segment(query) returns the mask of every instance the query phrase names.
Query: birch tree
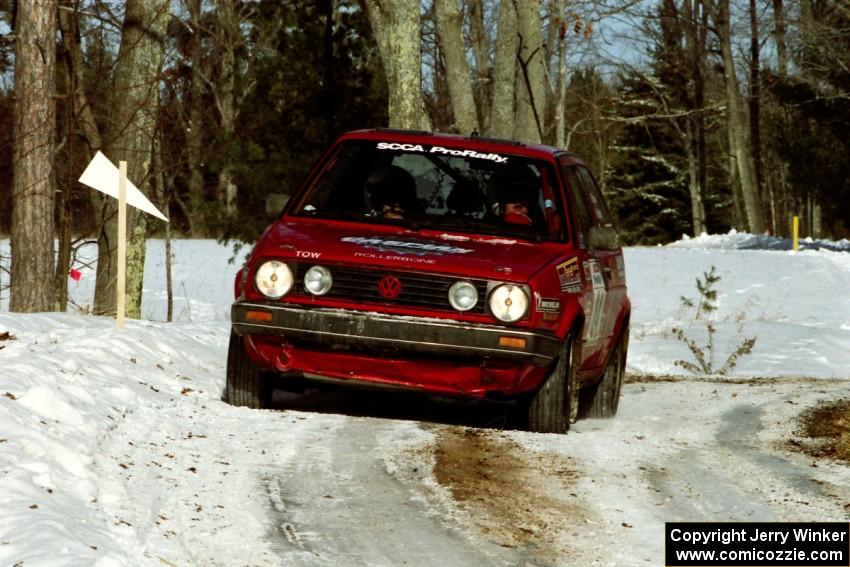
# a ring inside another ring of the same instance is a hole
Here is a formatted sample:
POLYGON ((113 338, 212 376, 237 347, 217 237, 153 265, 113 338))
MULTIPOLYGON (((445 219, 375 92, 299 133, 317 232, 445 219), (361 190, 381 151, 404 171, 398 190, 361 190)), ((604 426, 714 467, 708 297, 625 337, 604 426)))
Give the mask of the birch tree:
POLYGON ((15 77, 14 139, 13 150, 14 174, 12 200, 10 311, 19 312, 49 311, 53 308, 54 248, 54 184, 55 104, 54 100, 55 62, 56 0, 29 0, 19 3, 16 18, 15 77))
POLYGON ((366 5, 372 29, 378 45, 386 75, 389 93, 388 110, 390 127, 431 130, 431 124, 423 105, 421 81, 420 26, 419 0, 366 0, 366 5))
POLYGON ((492 72, 490 61, 489 48, 490 42, 485 28, 484 15, 482 0, 468 0, 468 15, 470 39, 475 65, 475 80, 474 89, 480 129, 483 133, 489 130, 489 121, 491 112, 492 90, 491 76, 492 72))
POLYGON ((514 130, 515 139, 529 143, 541 143, 545 129, 546 79, 546 52, 543 42, 539 0, 503 0, 515 3, 517 14, 517 26, 519 37, 519 48, 517 52, 517 72, 519 76, 517 80, 516 119, 514 130))
POLYGON ((456 0, 434 0, 434 4, 436 19, 436 29, 440 47, 445 62, 446 76, 452 107, 455 128, 460 134, 467 135, 479 130, 472 84, 471 79, 472 75, 466 56, 462 32, 462 15, 458 9, 456 0))
MULTIPOLYGON (((116 162, 123 160, 128 162, 128 177, 142 190, 150 181, 152 153, 159 99, 158 86, 164 51, 164 36, 169 14, 170 0, 127 0, 125 16, 114 81, 111 119, 107 145, 110 157, 116 162)), ((117 258, 117 208, 114 199, 104 200, 102 229, 98 239, 98 260, 95 297, 95 314, 115 313, 117 258)), ((144 214, 131 207, 127 209, 127 316, 139 319, 141 314, 142 284, 146 245, 147 219, 144 214)))
POLYGON ((729 0, 710 0, 710 6, 720 45, 723 66, 727 108, 727 119, 729 123, 731 148, 735 157, 749 230, 754 233, 762 233, 764 226, 759 189, 746 109, 737 78, 732 48, 730 23, 729 0))
POLYGON ((704 28, 701 24, 701 2, 697 0, 684 0, 684 8, 685 58, 690 59, 690 66, 684 61, 683 67, 690 69, 693 96, 686 96, 696 112, 695 116, 688 116, 685 121, 684 141, 688 163, 689 190, 691 201, 693 235, 698 236, 707 230, 706 213, 703 200, 706 180, 704 118, 704 96, 703 73, 705 46, 704 41, 704 28))
POLYGON ((563 19, 566 7, 566 0, 551 0, 552 9, 551 14, 553 19, 550 23, 550 27, 557 28, 557 79, 555 95, 554 115, 555 125, 555 146, 562 148, 566 148, 566 119, 565 115, 566 105, 566 95, 568 78, 566 54, 566 24, 563 19), (557 19, 553 18, 557 15, 557 19))
POLYGON ((493 99, 489 133, 493 136, 501 138, 510 138, 514 135, 515 121, 516 72, 517 67, 516 60, 519 44, 518 37, 518 22, 516 6, 513 0, 504 0, 500 2, 493 74, 493 99))

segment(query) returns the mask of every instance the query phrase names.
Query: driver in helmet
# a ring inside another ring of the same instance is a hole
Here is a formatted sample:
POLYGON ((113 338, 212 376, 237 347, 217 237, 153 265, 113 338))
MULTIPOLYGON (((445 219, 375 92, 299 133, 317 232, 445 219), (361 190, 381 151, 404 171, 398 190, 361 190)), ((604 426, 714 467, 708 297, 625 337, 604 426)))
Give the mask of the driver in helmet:
POLYGON ((414 211, 417 198, 415 180, 406 170, 397 166, 390 167, 374 172, 367 178, 366 189, 372 204, 373 214, 388 219, 402 219, 414 211))
POLYGON ((511 224, 524 225, 528 226, 532 224, 532 220, 529 215, 528 196, 523 194, 518 190, 508 192, 504 199, 502 205, 502 220, 506 223, 511 224))

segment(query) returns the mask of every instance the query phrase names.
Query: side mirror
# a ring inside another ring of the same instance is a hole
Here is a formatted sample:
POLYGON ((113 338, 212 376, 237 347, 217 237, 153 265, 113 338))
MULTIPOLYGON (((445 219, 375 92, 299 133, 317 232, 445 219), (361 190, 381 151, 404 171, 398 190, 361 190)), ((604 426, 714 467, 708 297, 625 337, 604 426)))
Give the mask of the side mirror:
POLYGON ((589 245, 591 249, 616 250, 620 247, 618 231, 612 227, 606 227, 592 226, 589 231, 589 245))

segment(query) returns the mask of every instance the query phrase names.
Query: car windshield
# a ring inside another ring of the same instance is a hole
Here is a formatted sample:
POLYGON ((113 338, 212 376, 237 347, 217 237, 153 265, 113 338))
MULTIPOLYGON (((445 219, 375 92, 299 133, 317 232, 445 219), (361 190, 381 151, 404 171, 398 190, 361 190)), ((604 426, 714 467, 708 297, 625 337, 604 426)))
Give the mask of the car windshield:
POLYGON ((500 153, 434 145, 372 141, 350 141, 341 144, 292 212, 296 215, 332 219, 343 219, 400 225, 415 229, 443 230, 532 239, 564 240, 561 198, 552 168, 544 161, 500 153))

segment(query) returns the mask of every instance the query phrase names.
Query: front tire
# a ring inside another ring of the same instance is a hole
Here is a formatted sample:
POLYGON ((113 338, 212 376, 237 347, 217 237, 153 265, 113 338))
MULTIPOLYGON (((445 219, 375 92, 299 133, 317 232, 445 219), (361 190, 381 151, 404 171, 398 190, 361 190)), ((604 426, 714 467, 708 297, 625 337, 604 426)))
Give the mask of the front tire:
POLYGON ((611 418, 615 416, 618 410, 620 396, 625 374, 629 330, 627 325, 621 334, 614 352, 611 356, 602 378, 599 382, 582 392, 582 405, 586 410, 586 417, 593 418, 611 418))
POLYGON ((571 334, 563 343, 560 350, 557 363, 543 384, 533 396, 526 407, 527 419, 527 429, 534 432, 545 433, 566 433, 569 428, 571 400, 570 392, 571 376, 573 369, 573 339, 571 334))
POLYGON ((273 391, 273 385, 271 377, 268 373, 254 363, 245 352, 242 339, 231 329, 228 353, 225 392, 225 401, 234 406, 242 406, 254 409, 263 409, 269 407, 273 391))

